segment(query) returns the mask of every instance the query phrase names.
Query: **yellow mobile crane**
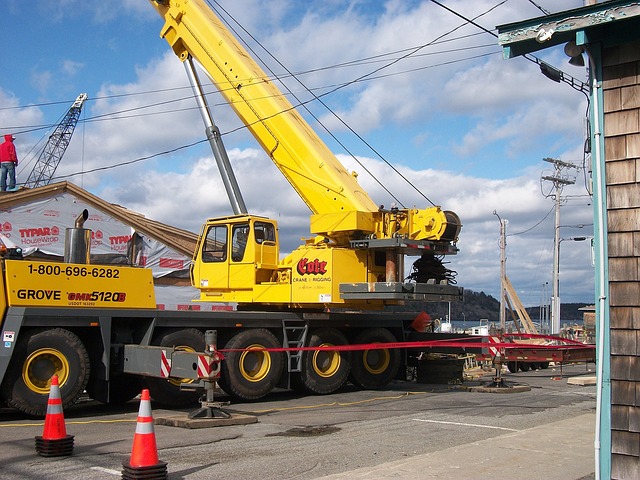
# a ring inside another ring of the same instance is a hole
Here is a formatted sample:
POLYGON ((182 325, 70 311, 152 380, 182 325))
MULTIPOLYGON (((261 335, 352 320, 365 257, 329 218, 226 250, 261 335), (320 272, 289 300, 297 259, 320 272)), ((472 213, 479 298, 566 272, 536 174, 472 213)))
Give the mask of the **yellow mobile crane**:
MULTIPOLYGON (((276 221, 248 215, 233 176, 225 179, 236 216, 208 220, 202 230, 192 269, 193 284, 201 290, 201 300, 258 304, 285 305, 289 307, 380 307, 387 301, 424 298, 432 293, 445 293, 447 285, 403 283, 404 256, 454 254, 461 225, 457 214, 435 207, 423 209, 385 209, 378 206, 357 183, 355 175, 350 174, 203 0, 149 0, 166 22, 160 33, 187 68, 212 144, 219 136, 207 106, 191 59, 196 58, 218 89, 312 212, 310 223, 311 238, 280 262, 276 221), (242 237, 243 251, 233 250, 238 237, 242 237)), ((226 163, 221 170, 229 173, 230 167, 226 163)))
POLYGON ((213 379, 233 398, 248 400, 264 397, 277 386, 321 394, 334 392, 348 380, 361 388, 381 388, 395 378, 406 378, 406 370, 420 353, 407 348, 380 347, 349 350, 346 346, 410 342, 457 335, 425 332, 415 321, 418 312, 392 312, 383 308, 409 300, 451 302, 462 298, 462 288, 443 282, 442 271, 417 271, 413 281, 405 282, 403 259, 407 254, 428 260, 456 253, 460 224, 457 214, 434 207, 422 209, 385 209, 377 206, 202 0, 149 0, 165 21, 160 34, 184 63, 205 121, 206 130, 233 208, 233 216, 206 220, 191 265, 192 284, 201 290, 200 300, 238 303, 235 311, 170 311, 157 309, 151 271, 133 266, 88 265, 90 231, 83 226, 89 217, 86 209, 64 236, 72 242, 70 252, 84 252, 61 263, 41 262, 23 258, 19 249, 8 249, 0 260, 0 332, 4 343, 0 348, 0 396, 9 406, 33 415, 45 415, 51 376, 58 375, 63 406, 72 405, 85 390, 94 399, 110 403, 126 402, 138 394, 142 385, 148 386, 155 401, 170 406, 182 406, 197 401, 198 393, 184 388, 205 386, 208 400, 213 379), (244 123, 311 210, 310 239, 280 260, 277 222, 248 213, 202 91, 193 59, 200 63, 244 123), (217 344, 223 345, 224 361, 212 354, 217 344))

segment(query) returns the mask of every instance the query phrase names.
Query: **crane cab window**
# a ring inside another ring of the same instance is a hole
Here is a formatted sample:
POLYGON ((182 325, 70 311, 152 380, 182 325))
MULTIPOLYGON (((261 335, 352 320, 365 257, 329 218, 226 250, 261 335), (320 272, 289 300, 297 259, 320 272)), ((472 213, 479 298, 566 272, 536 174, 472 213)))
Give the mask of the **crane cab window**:
POLYGON ((227 255, 227 226, 223 225, 217 225, 209 228, 207 232, 202 251, 202 262, 222 262, 226 261, 227 255))
POLYGON ((232 229, 232 260, 236 262, 242 261, 244 257, 245 252, 249 233, 250 229, 249 224, 240 224, 238 225, 234 225, 232 229))
POLYGON ((273 224, 261 222, 255 222, 254 227, 254 231, 255 239, 257 244, 262 244, 266 242, 271 242, 275 243, 275 229, 273 224))

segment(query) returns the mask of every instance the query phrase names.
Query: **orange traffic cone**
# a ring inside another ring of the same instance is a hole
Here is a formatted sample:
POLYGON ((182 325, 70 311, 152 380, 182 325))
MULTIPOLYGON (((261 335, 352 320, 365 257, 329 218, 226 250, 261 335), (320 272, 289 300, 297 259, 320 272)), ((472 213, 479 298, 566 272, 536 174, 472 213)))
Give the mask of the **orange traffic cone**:
POLYGON ((159 461, 154 430, 154 422, 151 409, 149 390, 145 388, 142 392, 137 422, 130 459, 128 463, 123 463, 123 467, 122 478, 126 480, 140 479, 141 478, 153 480, 158 479, 167 479, 167 463, 159 461))
POLYGON ((35 444, 37 453, 42 456, 67 456, 72 454, 74 443, 74 436, 66 434, 62 404, 57 375, 54 375, 51 379, 50 391, 44 425, 43 436, 35 436, 35 444))

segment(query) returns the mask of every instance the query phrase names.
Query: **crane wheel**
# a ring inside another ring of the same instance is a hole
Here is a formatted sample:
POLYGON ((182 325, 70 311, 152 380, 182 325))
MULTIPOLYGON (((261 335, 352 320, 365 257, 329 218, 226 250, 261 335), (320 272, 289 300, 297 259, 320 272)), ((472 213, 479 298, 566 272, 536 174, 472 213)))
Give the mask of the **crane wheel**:
MULTIPOLYGON (((347 351, 316 350, 303 352, 301 369, 300 373, 292 373, 291 381, 295 389, 315 394, 328 394, 337 391, 346 381, 349 375, 351 362, 351 354, 347 351)), ((312 331, 307 347, 326 347, 348 345, 348 341, 341 331, 330 328, 325 328, 312 331)))
POLYGON ((112 376, 109 381, 92 378, 87 386, 87 392, 92 399, 111 405, 123 405, 140 394, 143 388, 142 377, 124 374, 119 376, 112 376))
MULTIPOLYGON (((351 368, 349 379, 354 385, 364 389, 381 389, 394 379, 399 369, 401 362, 400 350, 396 349, 385 349, 355 350, 352 355, 351 368)), ((395 336, 388 330, 384 328, 372 328, 360 332, 354 339, 353 343, 357 345, 379 343, 388 343, 397 342, 395 336)))
POLYGON ((224 360, 221 365, 221 373, 218 384, 227 394, 236 399, 243 400, 255 400, 263 397, 272 391, 279 381, 284 369, 284 354, 280 352, 270 352, 263 350, 250 350, 254 349, 266 349, 281 348, 281 345, 273 333, 265 329, 248 329, 237 334, 228 341, 224 348, 224 360))
POLYGON ((526 372, 530 370, 531 364, 527 362, 519 362, 518 364, 519 368, 522 372, 526 372))
MULTIPOLYGON (((165 407, 185 407, 196 404, 200 396, 200 392, 188 391, 180 391, 180 383, 191 383, 195 380, 189 379, 176 379, 148 378, 147 383, 152 399, 165 407)), ((163 331, 155 335, 152 341, 152 345, 172 347, 179 351, 200 352, 204 351, 205 347, 204 334, 195 328, 181 330, 163 331)))
POLYGON ((514 361, 511 361, 507 362, 507 367, 510 373, 517 373, 518 369, 518 363, 514 361))
POLYGON ((58 328, 42 329, 20 332, 11 362, 9 366, 1 388, 3 396, 9 406, 29 415, 42 416, 46 414, 52 375, 57 375, 58 379, 63 408, 74 404, 85 389, 90 375, 90 362, 88 353, 81 340, 69 330, 58 328))

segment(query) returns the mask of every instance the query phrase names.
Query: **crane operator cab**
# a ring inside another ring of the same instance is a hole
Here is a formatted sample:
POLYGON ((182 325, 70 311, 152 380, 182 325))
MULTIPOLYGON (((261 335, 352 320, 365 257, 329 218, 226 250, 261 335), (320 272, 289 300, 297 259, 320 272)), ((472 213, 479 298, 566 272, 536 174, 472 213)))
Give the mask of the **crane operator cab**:
POLYGON ((210 301, 245 301, 256 285, 272 283, 278 267, 279 251, 276 222, 267 218, 249 215, 239 215, 208 220, 202 230, 192 266, 191 272, 193 285, 202 291, 201 300, 210 301))

